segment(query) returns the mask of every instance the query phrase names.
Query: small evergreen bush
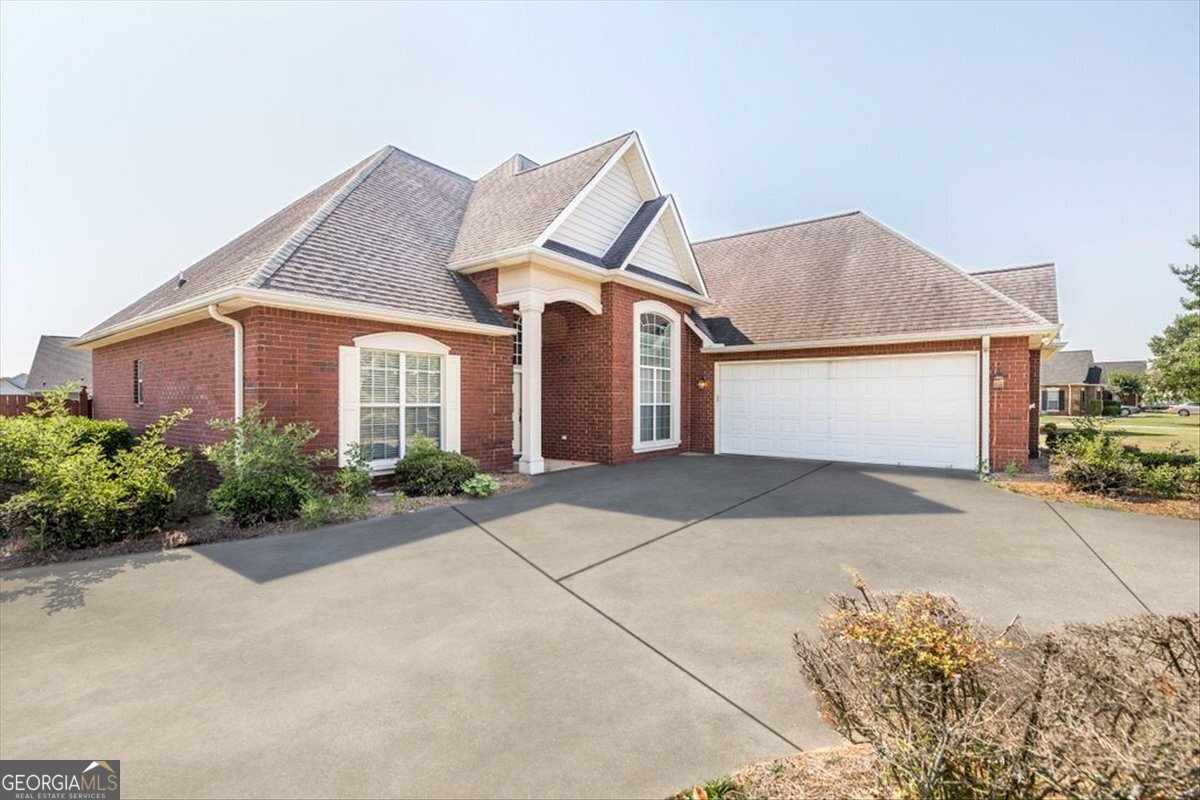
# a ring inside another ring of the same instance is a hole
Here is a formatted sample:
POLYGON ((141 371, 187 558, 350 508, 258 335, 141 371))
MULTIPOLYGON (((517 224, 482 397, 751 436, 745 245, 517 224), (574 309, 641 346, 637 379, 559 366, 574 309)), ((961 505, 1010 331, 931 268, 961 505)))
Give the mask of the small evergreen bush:
POLYGON ((395 467, 396 487, 411 496, 446 495, 458 493, 463 483, 474 476, 478 470, 475 460, 461 454, 442 451, 434 441, 418 435, 407 446, 404 457, 398 460, 395 467))
POLYGON ((1164 498, 1175 498, 1181 493, 1181 469, 1168 463, 1163 463, 1156 466, 1142 469, 1139 474, 1138 488, 1148 494, 1164 498))

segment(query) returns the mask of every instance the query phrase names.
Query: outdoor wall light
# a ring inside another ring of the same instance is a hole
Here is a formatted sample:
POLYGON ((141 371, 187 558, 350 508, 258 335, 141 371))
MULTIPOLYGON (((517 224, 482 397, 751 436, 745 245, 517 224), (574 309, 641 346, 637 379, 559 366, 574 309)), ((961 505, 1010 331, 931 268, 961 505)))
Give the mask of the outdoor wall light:
POLYGON ((993 372, 992 379, 992 388, 999 390, 1005 388, 1006 380, 1006 375, 998 368, 993 372))
POLYGON ((709 385, 709 382, 706 378, 702 377, 696 383, 697 388, 702 391, 707 389, 709 385))

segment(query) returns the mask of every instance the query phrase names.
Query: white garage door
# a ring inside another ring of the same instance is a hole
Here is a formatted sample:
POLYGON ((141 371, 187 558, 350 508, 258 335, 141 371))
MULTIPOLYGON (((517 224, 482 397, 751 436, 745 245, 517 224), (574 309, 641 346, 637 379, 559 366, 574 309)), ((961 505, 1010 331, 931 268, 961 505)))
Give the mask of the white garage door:
POLYGON ((846 359, 721 363, 718 368, 718 451, 723 453, 969 469, 978 466, 978 355, 973 353, 846 359))

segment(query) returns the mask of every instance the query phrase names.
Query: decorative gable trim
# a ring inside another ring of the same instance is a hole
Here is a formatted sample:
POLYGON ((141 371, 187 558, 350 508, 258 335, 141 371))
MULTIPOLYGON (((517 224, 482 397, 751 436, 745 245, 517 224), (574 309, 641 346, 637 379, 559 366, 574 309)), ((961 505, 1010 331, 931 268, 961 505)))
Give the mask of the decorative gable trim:
MULTIPOLYGON (((645 178, 649 185, 650 196, 643 199, 651 199, 661 194, 637 132, 630 133, 624 144, 619 147, 584 187, 563 209, 539 236, 535 241, 534 246, 540 247, 553 237, 561 226, 584 201, 594 189, 623 158, 632 150, 640 161, 645 171, 645 178)), ((635 184, 638 179, 635 174, 635 184)))
MULTIPOLYGON (((663 230, 676 261, 684 282, 699 289, 701 294, 707 297, 708 293, 702 274, 696 261, 673 196, 667 196, 667 199, 653 221, 644 230, 633 248, 620 266, 623 271, 635 265, 651 271, 660 272, 638 262, 638 256, 656 229, 663 230)), ((665 275, 670 279, 676 276, 665 275)))

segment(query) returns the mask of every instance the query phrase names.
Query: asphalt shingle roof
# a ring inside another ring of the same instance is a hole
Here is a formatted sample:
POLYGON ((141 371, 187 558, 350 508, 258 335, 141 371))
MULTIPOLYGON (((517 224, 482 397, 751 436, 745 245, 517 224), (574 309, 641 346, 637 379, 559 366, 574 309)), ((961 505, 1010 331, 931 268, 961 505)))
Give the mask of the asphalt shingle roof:
POLYGON ((1043 317, 926 251, 859 211, 846 214, 696 243, 692 247, 716 307, 701 309, 709 330, 717 333, 724 344, 762 344, 927 333, 940 331, 1048 325, 1043 317))
POLYGON ((1052 322, 1059 322, 1055 267, 1052 263, 973 272, 974 276, 1052 322))
POLYGON ((70 348, 68 344, 76 337, 43 335, 40 339, 24 387, 31 392, 40 392, 55 388, 74 381, 90 387, 92 383, 92 352, 70 348))
POLYGON ((1095 369, 1092 350, 1078 350, 1076 351, 1059 351, 1042 362, 1039 382, 1043 385, 1057 385, 1095 383, 1099 383, 1099 370, 1095 369))
POLYGON ((472 192, 449 262, 454 264, 532 243, 633 134, 629 133, 547 164, 523 169, 530 162, 522 156, 514 156, 478 180, 472 192))

